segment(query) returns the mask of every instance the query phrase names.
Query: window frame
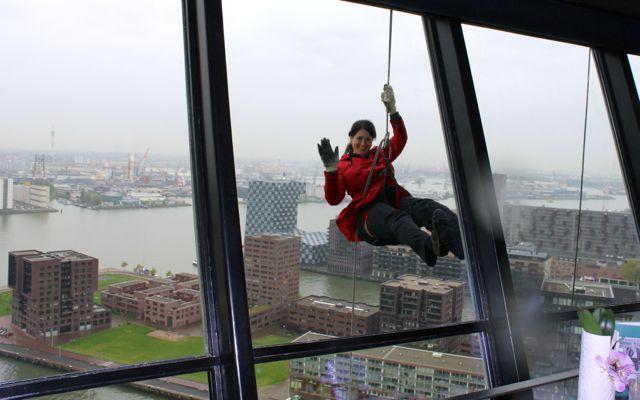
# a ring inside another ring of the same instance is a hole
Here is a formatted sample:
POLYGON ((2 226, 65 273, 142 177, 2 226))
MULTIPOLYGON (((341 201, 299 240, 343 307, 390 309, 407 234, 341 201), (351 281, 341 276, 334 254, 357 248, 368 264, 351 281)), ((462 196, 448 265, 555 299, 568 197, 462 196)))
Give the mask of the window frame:
MULTIPOLYGON (((490 166, 461 27, 465 23, 595 48, 595 62, 602 87, 636 227, 640 230, 640 161, 631 155, 640 151, 640 103, 627 55, 640 53, 640 26, 635 18, 568 3, 531 0, 460 0, 424 3, 407 0, 362 0, 353 2, 414 13, 422 16, 432 65, 457 199, 463 217, 473 293, 479 320, 439 327, 306 343, 291 344, 252 349, 239 225, 228 94, 222 8, 221 0, 183 0, 183 17, 192 168, 197 246, 201 268, 204 338, 207 354, 201 356, 0 383, 0 398, 26 398, 201 371, 208 372, 210 397, 217 399, 252 399, 258 397, 254 373, 254 364, 473 333, 481 334, 490 387, 504 385, 511 390, 490 389, 474 395, 464 395, 459 398, 482 398, 519 393, 518 398, 531 398, 530 388, 551 382, 575 377, 575 370, 529 380, 520 334, 521 326, 512 307, 513 286, 492 183, 490 166), (479 222, 485 218, 492 220, 490 233, 482 229, 479 222), (482 200, 483 209, 475 212, 468 206, 482 200), (497 346, 505 340, 513 344, 506 349, 497 346)), ((540 320, 577 320, 576 311, 541 313, 540 320)), ((640 301, 610 307, 617 313, 640 310, 640 301)))

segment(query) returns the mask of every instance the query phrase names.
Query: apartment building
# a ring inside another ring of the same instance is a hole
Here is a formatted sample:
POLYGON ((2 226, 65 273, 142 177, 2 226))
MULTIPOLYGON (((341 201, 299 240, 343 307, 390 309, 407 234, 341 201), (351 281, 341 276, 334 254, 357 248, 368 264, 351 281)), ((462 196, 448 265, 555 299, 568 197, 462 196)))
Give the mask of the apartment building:
POLYGON ((353 307, 350 301, 321 296, 312 295, 295 301, 290 307, 288 316, 287 325, 290 329, 301 331, 310 331, 337 336, 345 336, 377 333, 379 329, 379 307, 363 303, 356 303, 353 307))
POLYGON ((8 284, 13 290, 12 315, 11 320, 13 324, 35 338, 42 339, 49 337, 109 327, 111 323, 110 313, 104 308, 93 303, 93 294, 98 288, 98 259, 72 250, 53 251, 46 253, 35 250, 9 252, 8 267, 8 284))

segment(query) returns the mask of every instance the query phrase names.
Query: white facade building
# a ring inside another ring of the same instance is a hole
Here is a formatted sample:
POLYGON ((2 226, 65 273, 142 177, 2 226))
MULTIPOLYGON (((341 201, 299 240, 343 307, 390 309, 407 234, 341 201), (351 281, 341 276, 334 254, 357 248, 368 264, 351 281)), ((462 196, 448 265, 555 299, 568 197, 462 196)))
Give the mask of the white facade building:
POLYGON ((13 178, 0 178, 0 209, 13 209, 13 178))

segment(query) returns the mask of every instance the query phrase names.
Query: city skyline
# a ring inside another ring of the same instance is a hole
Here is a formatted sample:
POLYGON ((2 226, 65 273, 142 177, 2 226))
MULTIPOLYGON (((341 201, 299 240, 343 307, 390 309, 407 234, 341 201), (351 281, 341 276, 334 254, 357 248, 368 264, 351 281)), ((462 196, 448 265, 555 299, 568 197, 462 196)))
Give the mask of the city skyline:
MULTIPOLYGON (((0 122, 7 148, 50 149, 50 132, 55 124, 55 150, 107 150, 127 154, 151 147, 154 154, 189 153, 180 2, 157 4, 147 1, 117 7, 69 0, 69 7, 29 1, 9 1, 0 20, 0 33, 15 38, 0 45, 10 62, 4 64, 0 104, 7 115, 0 122)), ((371 118, 382 137, 384 112, 378 96, 386 75, 388 11, 342 2, 299 3, 285 0, 252 6, 262 11, 246 16, 246 2, 224 2, 230 104, 236 158, 263 158, 301 160, 317 159, 315 144, 324 135, 343 150, 349 125, 358 118, 371 118), (295 24, 284 24, 294 16, 295 24)), ((465 26, 464 30, 489 150, 495 170, 530 169, 553 171, 578 171, 584 115, 587 49, 576 46, 465 26)), ((446 153, 421 23, 419 17, 397 12, 394 17, 391 80, 396 90, 398 107, 409 129, 409 144, 397 162, 430 167, 447 166, 446 153)), ((587 139, 587 169, 599 171, 619 168, 599 86, 593 72, 587 139)), ((630 57, 634 71, 640 67, 636 57, 630 57)))

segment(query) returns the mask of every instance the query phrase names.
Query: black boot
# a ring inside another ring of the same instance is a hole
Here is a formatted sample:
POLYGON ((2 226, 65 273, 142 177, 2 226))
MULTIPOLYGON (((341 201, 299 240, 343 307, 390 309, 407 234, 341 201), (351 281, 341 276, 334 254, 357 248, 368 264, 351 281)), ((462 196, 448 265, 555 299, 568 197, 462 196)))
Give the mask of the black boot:
POLYGON ((432 242, 433 252, 438 256, 442 257, 447 255, 450 251, 449 244, 446 215, 444 211, 437 208, 433 213, 432 220, 431 240, 432 242))
POLYGON ((439 212, 443 212, 444 227, 444 231, 446 232, 449 250, 460 260, 464 260, 465 257, 459 225, 458 216, 449 209, 444 210, 440 209, 439 212))
POLYGON ((420 246, 416 246, 410 245, 410 246, 414 251, 428 266, 433 267, 437 262, 437 256, 432 247, 432 243, 431 238, 430 240, 427 234, 426 237, 422 240, 422 244, 420 246))

